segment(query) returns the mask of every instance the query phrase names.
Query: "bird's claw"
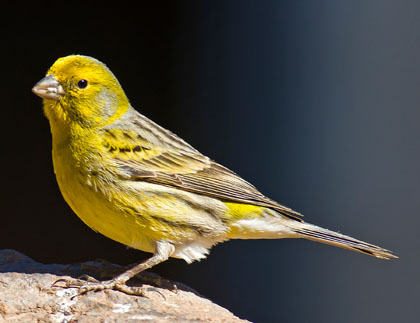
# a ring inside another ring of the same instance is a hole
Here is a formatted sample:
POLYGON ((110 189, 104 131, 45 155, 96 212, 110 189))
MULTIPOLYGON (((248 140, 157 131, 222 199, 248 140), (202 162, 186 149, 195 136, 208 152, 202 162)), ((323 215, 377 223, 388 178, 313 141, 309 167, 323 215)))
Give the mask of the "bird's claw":
POLYGON ((80 286, 79 290, 78 295, 83 295, 91 291, 95 292, 105 290, 116 290, 124 293, 128 295, 132 295, 146 297, 145 292, 145 288, 141 287, 131 286, 127 286, 123 281, 123 283, 116 280, 108 280, 110 281, 98 282, 98 281, 85 284, 80 286))
POLYGON ((164 298, 165 298, 163 294, 158 290, 154 288, 148 288, 132 286, 127 286, 124 282, 120 282, 117 280, 110 280, 101 282, 92 277, 87 275, 83 275, 76 279, 70 279, 64 278, 56 280, 50 287, 57 288, 78 288, 78 293, 71 298, 73 299, 78 296, 84 295, 91 291, 95 292, 105 290, 116 290, 124 293, 128 295, 132 295, 144 297, 147 297, 145 293, 147 291, 154 291, 160 294, 164 298))

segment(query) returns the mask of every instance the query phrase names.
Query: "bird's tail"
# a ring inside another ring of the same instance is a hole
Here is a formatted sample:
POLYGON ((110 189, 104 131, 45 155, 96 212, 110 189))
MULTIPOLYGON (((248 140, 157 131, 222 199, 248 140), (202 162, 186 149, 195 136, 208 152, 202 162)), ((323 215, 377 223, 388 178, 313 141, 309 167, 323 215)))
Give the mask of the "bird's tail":
POLYGON ((267 208, 263 211, 263 216, 251 218, 241 219, 232 224, 232 229, 227 238, 240 239, 268 239, 291 238, 303 238, 347 249, 355 251, 379 258, 384 259, 399 258, 390 251, 375 245, 361 241, 351 237, 308 223, 284 217, 277 212, 267 208))
POLYGON ((367 243, 345 235, 319 227, 318 226, 303 222, 295 222, 291 227, 294 232, 298 234, 298 237, 304 238, 315 241, 336 246, 339 247, 348 249, 362 253, 379 258, 384 259, 398 258, 397 256, 393 255, 391 251, 385 249, 372 244, 367 243))

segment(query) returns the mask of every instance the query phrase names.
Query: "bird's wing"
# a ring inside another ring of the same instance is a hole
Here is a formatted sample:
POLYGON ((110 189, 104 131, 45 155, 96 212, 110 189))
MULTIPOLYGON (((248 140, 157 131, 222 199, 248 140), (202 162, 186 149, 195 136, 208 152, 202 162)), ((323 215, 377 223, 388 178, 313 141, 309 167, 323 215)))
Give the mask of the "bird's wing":
POLYGON ((116 164, 127 179, 135 181, 142 181, 174 187, 183 190, 224 200, 256 205, 271 208, 288 217, 300 221, 301 214, 277 203, 261 194, 254 186, 244 180, 233 172, 203 155, 172 133, 160 127, 146 118, 149 123, 146 128, 116 129, 107 129, 104 138, 108 138, 106 145, 116 164), (158 137, 160 141, 151 142, 150 128, 154 133, 153 138, 158 137))

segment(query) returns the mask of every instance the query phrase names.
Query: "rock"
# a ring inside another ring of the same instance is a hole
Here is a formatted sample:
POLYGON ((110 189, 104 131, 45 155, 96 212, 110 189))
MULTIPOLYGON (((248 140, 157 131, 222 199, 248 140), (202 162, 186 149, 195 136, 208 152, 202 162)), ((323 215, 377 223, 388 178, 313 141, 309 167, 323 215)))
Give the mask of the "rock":
POLYGON ((146 287, 146 297, 132 296, 113 290, 90 292, 84 295, 77 295, 79 289, 75 288, 52 287, 53 283, 60 279, 69 279, 73 280, 84 273, 102 279, 97 273, 104 273, 109 276, 124 269, 120 266, 109 264, 103 261, 95 261, 79 264, 64 265, 56 264, 41 264, 14 250, 0 250, 0 322, 112 322, 240 322, 247 322, 236 317, 229 311, 215 304, 199 295, 190 288, 180 283, 168 281, 150 273, 142 276, 142 280, 153 281, 158 280, 163 288, 144 284, 134 284, 146 287))

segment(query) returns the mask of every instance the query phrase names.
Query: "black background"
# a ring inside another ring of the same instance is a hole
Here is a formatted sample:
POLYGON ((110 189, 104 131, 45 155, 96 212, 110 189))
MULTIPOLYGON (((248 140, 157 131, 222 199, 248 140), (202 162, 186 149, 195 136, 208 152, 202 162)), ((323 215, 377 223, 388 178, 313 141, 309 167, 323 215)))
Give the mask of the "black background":
POLYGON ((51 161, 51 141, 48 122, 42 113, 41 102, 30 90, 58 57, 75 53, 93 56, 106 63, 118 78, 135 108, 150 118, 184 138, 203 153, 230 168, 252 183, 266 195, 305 214, 305 220, 381 245, 396 252, 400 260, 385 261, 302 240, 232 241, 215 247, 207 260, 189 265, 180 260, 170 260, 156 267, 153 271, 187 284, 240 317, 259 322, 414 322, 420 314, 417 304, 419 284, 420 136, 419 120, 420 84, 420 4, 415 1, 289 1, 160 1, 140 2, 132 7, 121 1, 109 7, 101 2, 36 1, 29 4, 18 2, 3 5, 1 16, 1 72, 0 76, 2 200, 0 248, 14 248, 41 262, 66 263, 101 258, 126 265, 146 258, 150 254, 131 250, 92 231, 77 218, 63 200, 56 184, 51 161))

